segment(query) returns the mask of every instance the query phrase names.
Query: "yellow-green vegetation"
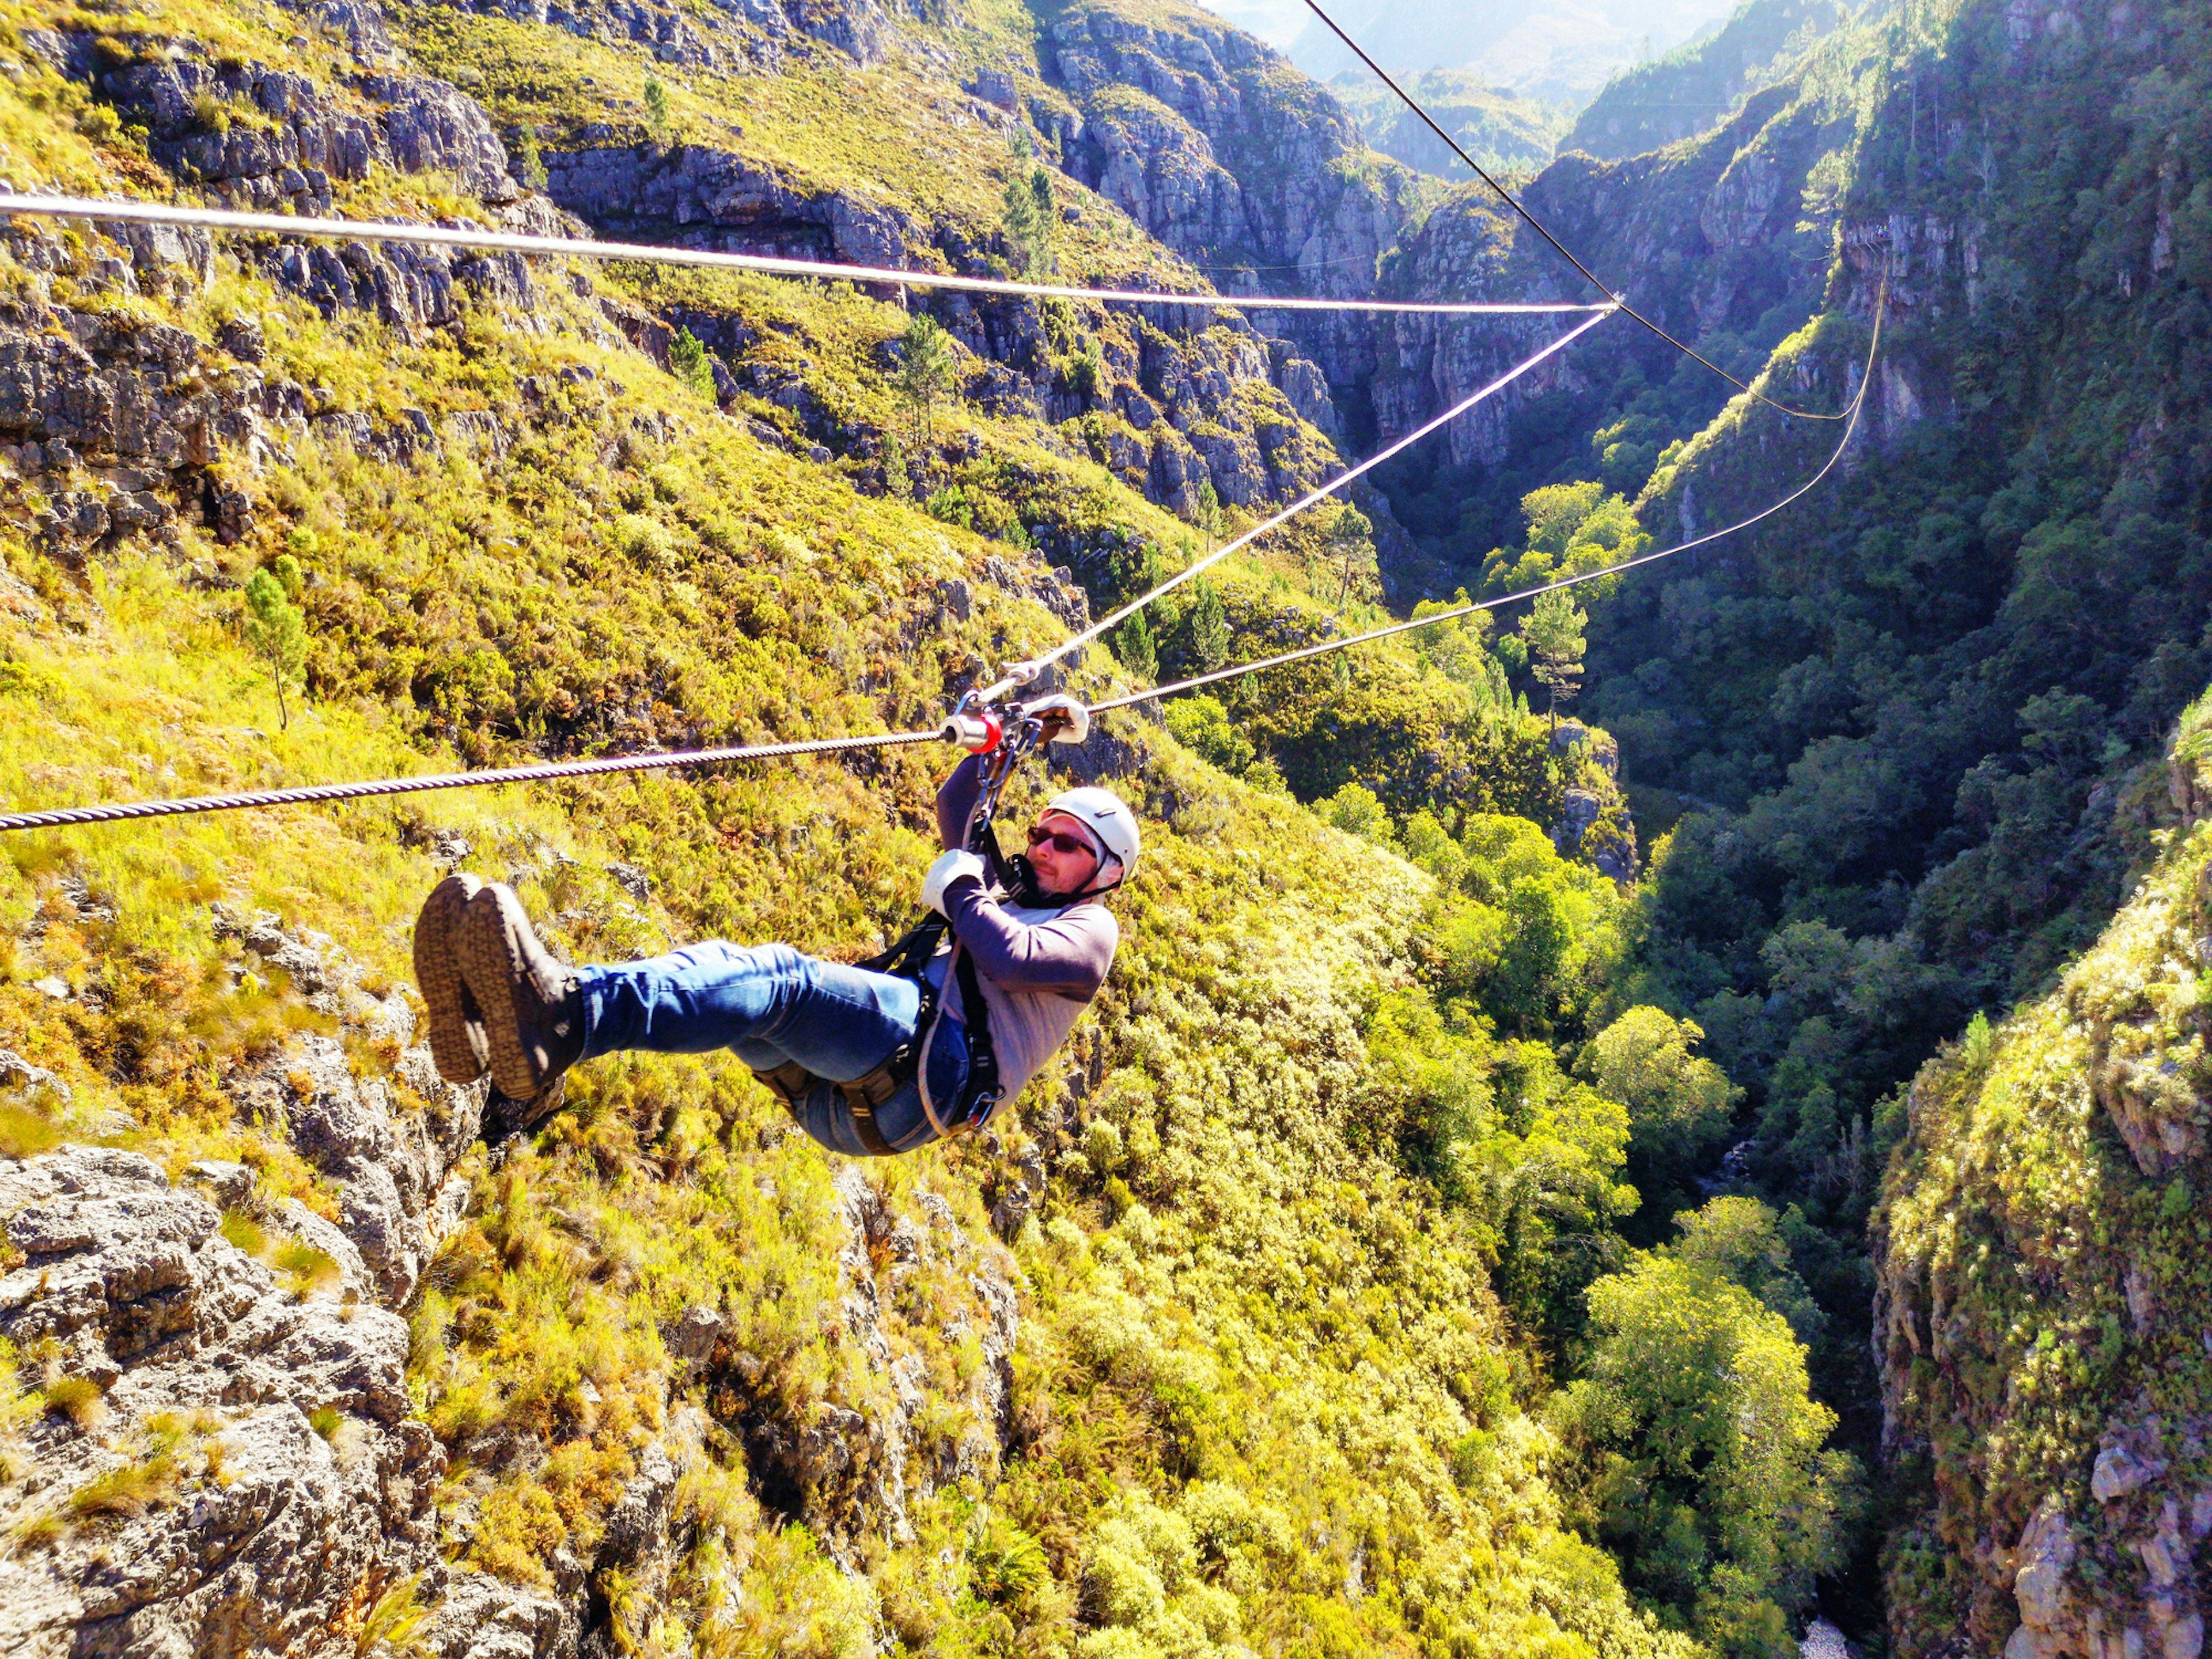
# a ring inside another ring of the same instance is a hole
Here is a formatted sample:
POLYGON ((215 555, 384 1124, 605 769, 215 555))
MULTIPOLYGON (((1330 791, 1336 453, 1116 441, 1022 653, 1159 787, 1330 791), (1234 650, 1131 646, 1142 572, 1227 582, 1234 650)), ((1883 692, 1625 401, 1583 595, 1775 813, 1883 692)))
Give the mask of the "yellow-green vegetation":
POLYGON ((1882 1295, 1877 1325, 1911 1499, 1887 1557, 1893 1624, 1905 1650, 1921 1654, 1962 1626, 1985 1644, 2000 1643, 2026 1615, 2063 1636, 2095 1608, 2108 1627, 2160 1631, 2184 1617, 2140 1562, 2135 1535, 2158 1532, 2161 1504, 2183 1507, 2212 1475, 2200 1428, 2209 1408, 2199 1310, 2209 1297, 2204 940, 2212 931, 2212 824, 2200 817, 2208 779, 2199 737, 2212 706, 2202 699, 2184 717, 2172 756, 2173 798, 2188 813, 2118 916, 2051 994, 1998 1024, 1978 1020, 1960 1042, 1921 1069, 1903 1103, 1904 1134, 1874 1219, 1882 1295), (1968 1537, 1992 1537, 2011 1550, 2046 1504, 2055 1506, 2068 1547, 2051 1578, 2081 1587, 2038 1601, 1970 1552, 1968 1537))
MULTIPOLYGON (((570 1078, 566 1108, 499 1158, 464 1156, 465 1213, 406 1303, 410 1403, 447 1452, 439 1544, 454 1565, 543 1592, 598 1553, 654 1443, 678 1464, 665 1581, 594 1564, 581 1604, 618 1650, 704 1653, 1213 1659, 1224 1655, 1651 1656, 1765 1651, 1827 1548, 1833 1483, 1796 1338, 1744 1262, 1772 1259, 1754 1218, 1720 1218, 1665 1255, 1631 1257, 1632 1155, 1729 1109, 1693 1027, 1623 1000, 1620 972, 1633 855, 1603 734, 1537 720, 1510 686, 1532 645, 1568 662, 1574 616, 1540 641, 1492 640, 1486 618, 1225 689, 1215 702, 1104 719, 1090 761, 1145 811, 1147 856, 1120 907, 1124 953, 1068 1052, 988 1135, 881 1164, 847 1165, 802 1138, 734 1057, 610 1056, 570 1078), (1782 1437, 1758 1464, 1717 1430, 1690 1475, 1673 1464, 1676 1418, 1751 1413, 1782 1437), (1751 1364, 1737 1394, 1633 1393, 1659 1349, 1676 1376, 1717 1354, 1751 1364), (1611 1502, 1614 1468, 1647 1469, 1713 1538, 1611 1502), (1637 1309, 1660 1273, 1683 1329, 1646 1332, 1637 1309)), ((225 246, 210 282, 122 291, 99 235, 57 230, 0 267, 32 329, 96 316, 101 348, 258 323, 264 383, 298 392, 306 415, 168 480, 167 532, 73 546, 36 526, 85 471, 9 477, 0 497, 0 796, 39 805, 934 724, 948 694, 1065 635, 1071 566, 1095 612, 1264 511, 1196 498, 1188 526, 1133 489, 1132 365, 1167 344, 1254 363, 1265 349, 1229 328, 1179 342, 1147 320, 1059 307, 1021 311, 1054 374, 1090 405, 1063 422, 995 397, 990 366, 956 352, 949 385, 899 386, 918 325, 866 295, 723 276, 536 271, 526 309, 464 288, 451 325, 416 329, 307 302, 225 246), (665 370, 608 329, 656 338, 637 307, 682 324, 665 370)), ((246 1088, 311 1096, 295 1045, 335 1036, 404 1124, 428 1116, 390 1037, 366 1038, 217 915, 262 911, 330 936, 369 993, 405 984, 409 921, 458 836, 576 961, 622 958, 713 934, 857 957, 908 920, 945 753, 909 747, 861 757, 15 836, 0 843, 0 1043, 66 1087, 9 1092, 9 1152, 68 1136, 252 1170, 221 1233, 310 1297, 337 1271, 291 1206, 341 1220, 341 1194, 246 1088)), ((1020 160, 903 57, 862 71, 811 58, 779 76, 682 76, 633 47, 422 8, 399 20, 422 59, 564 143, 616 109, 664 143, 710 137, 793 177, 996 228, 1020 160)), ((1073 669, 1077 692, 1256 657, 1374 618, 1372 522, 1340 512, 1222 567, 1073 669)), ((70 1526, 110 1524, 221 1470, 219 1433, 148 1421, 66 1503, 70 1526)), ((123 131, 43 163, 27 138, 74 91, 0 81, 0 138, 25 177, 162 185, 123 131)), ((1626 545, 1618 506, 1589 490, 1531 501, 1532 558, 1626 545)), ((1091 200, 1054 235, 1061 264, 1176 275, 1159 251, 1091 200)), ((1275 389, 1242 370, 1214 413, 1281 425, 1292 481, 1334 462, 1275 389)), ((483 213, 432 179, 378 174, 343 204, 483 213)), ((97 1426, 89 1398, 44 1358, 35 1396, 9 1366, 0 1399, 97 1426)), ((414 1639, 414 1584, 356 1603, 363 1650, 414 1639)), ((242 400, 246 374, 209 346, 194 386, 242 400)), ((344 1413, 325 1404, 308 1420, 345 1457, 344 1413)), ((1054 787, 1039 775, 1011 792, 1012 823, 1054 787)), ((1004 5, 977 28, 1030 39, 1004 5)))
POLYGON ((1809 1399, 1805 1348, 1784 1316, 1737 1282, 1716 1252, 1661 1250, 1593 1285, 1588 1293, 1591 1325, 1586 1373, 1553 1399, 1550 1419, 1570 1452, 1563 1482, 1575 1498, 1576 1519, 1620 1553, 1628 1579, 1723 1651, 1787 1656, 1795 1653, 1790 1616, 1811 1601, 1815 1576, 1840 1565, 1858 1469, 1846 1453, 1823 1450, 1835 1413, 1809 1399))

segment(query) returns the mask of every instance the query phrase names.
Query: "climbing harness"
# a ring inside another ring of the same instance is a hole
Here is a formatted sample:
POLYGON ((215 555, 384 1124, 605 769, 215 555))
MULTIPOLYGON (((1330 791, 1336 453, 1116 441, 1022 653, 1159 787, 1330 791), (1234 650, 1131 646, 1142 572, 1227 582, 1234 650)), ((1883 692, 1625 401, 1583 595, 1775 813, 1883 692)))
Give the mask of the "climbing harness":
MULTIPOLYGON (((955 937, 944 974, 933 980, 929 972, 950 927, 945 917, 932 912, 887 951, 854 964, 863 969, 912 980, 921 994, 914 1037, 864 1076, 844 1082, 820 1078, 796 1062, 754 1073, 796 1118, 814 1091, 827 1085, 844 1105, 860 1144, 872 1156, 896 1153, 876 1121, 875 1111, 910 1085, 917 1088, 926 1117, 938 1138, 945 1140, 980 1127, 994 1115, 1004 1097, 984 994, 972 957, 955 937), (928 1064, 947 1012, 943 988, 949 981, 959 986, 969 1054, 967 1078, 957 1097, 939 1103, 929 1086, 928 1064)), ((994 824, 1003 790, 1017 768, 1042 744, 1087 735, 1088 711, 1070 698, 1048 698, 1030 705, 1004 708, 987 703, 979 691, 970 690, 957 703, 939 734, 988 759, 964 838, 965 849, 982 859, 994 886, 1018 896, 1037 897, 1026 859, 1005 857, 994 824)), ((1063 907, 1096 896, 1095 891, 1066 896, 1063 907)))

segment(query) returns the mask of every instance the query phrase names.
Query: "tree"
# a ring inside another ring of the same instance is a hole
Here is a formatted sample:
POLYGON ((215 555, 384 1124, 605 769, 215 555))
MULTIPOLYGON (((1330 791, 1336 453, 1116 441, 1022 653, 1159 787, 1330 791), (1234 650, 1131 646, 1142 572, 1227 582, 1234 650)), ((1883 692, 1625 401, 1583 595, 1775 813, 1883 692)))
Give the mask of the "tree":
POLYGON ((1539 596, 1518 629, 1528 649, 1535 678, 1547 687, 1552 729, 1556 732, 1559 704, 1577 696, 1586 642, 1583 631, 1589 619, 1586 612, 1577 610, 1567 591, 1559 590, 1539 596))
POLYGON ((1052 274, 1057 264, 1053 245, 1060 216, 1050 171, 1040 163, 1025 167, 1018 167, 1007 179, 1003 192, 1002 232, 1016 274, 1024 280, 1037 281, 1052 274))
POLYGON ((714 377, 706 347, 686 326, 678 330, 668 349, 671 374, 709 403, 717 401, 714 377))
POLYGON ((1192 605, 1183 618, 1182 635, 1187 644, 1187 661, 1197 672, 1209 672, 1222 666, 1228 659, 1231 640, 1225 605, 1218 589, 1202 578, 1194 583, 1192 605))
POLYGON ((1389 847, 1395 844, 1389 814, 1374 793, 1357 782, 1347 782, 1333 796, 1316 804, 1316 809, 1324 821, 1340 830, 1389 847))
POLYGON ((886 431, 882 444, 884 493, 896 499, 904 500, 910 498, 912 492, 912 481, 904 447, 895 432, 886 431))
POLYGON ((1196 498, 1197 523, 1206 538, 1206 551, 1211 554, 1219 536, 1222 526, 1222 508, 1218 492, 1209 478, 1201 482, 1198 488, 1196 498))
POLYGON ((1810 1343, 1824 1331, 1827 1321, 1793 1265, 1791 1249, 1775 1211, 1757 1200, 1739 1194, 1713 1198, 1700 1208, 1675 1215, 1674 1224, 1682 1237, 1659 1252, 1702 1272, 1726 1279, 1741 1286, 1785 1319, 1801 1341, 1810 1343))
POLYGON ((643 100, 648 129, 656 139, 665 139, 669 127, 671 112, 670 100, 665 85, 654 76, 647 75, 643 84, 643 100))
POLYGON ((1132 674, 1144 680, 1154 680, 1158 672, 1158 654, 1154 639, 1144 613, 1134 613, 1113 633, 1109 642, 1115 656, 1132 674))
POLYGON ((938 400, 951 389, 957 379, 957 364, 950 337, 934 319, 923 313, 913 316, 901 340, 902 359, 894 384, 908 406, 912 417, 916 450, 923 452, 933 439, 933 411, 938 400))
POLYGON ((1644 1212, 1654 1228, 1694 1197, 1692 1182, 1729 1136, 1732 1109, 1740 1094, 1717 1065, 1691 1052, 1705 1036, 1696 1023, 1676 1020, 1657 1007, 1631 1008, 1591 1041, 1576 1067, 1605 1095, 1627 1107, 1632 1127, 1630 1177, 1644 1196, 1644 1212))
POLYGON ((1372 562, 1372 522, 1355 507, 1346 502, 1332 520, 1327 537, 1331 556, 1341 562, 1341 574, 1336 607, 1340 610, 1351 591, 1355 569, 1372 562))
POLYGON ((1784 1318, 1729 1279, 1674 1255, 1647 1255, 1589 1286, 1590 1340, 1585 1375, 1554 1398, 1551 1415, 1572 1461, 1566 1474, 1586 1523, 1622 1555, 1626 1576, 1647 1595, 1676 1606, 1709 1642, 1737 1659, 1787 1653, 1788 1616, 1810 1602, 1815 1577, 1840 1563, 1858 1469, 1848 1455, 1823 1449, 1836 1416, 1810 1397, 1805 1352, 1784 1318))
POLYGON ((1202 694, 1179 699, 1169 705, 1165 716, 1168 731, 1177 741, 1218 769, 1233 775, 1242 775, 1255 757, 1255 745, 1231 721, 1224 706, 1214 697, 1202 694))
MULTIPOLYGON (((269 670, 280 703, 280 728, 289 730, 288 687, 298 679, 305 660, 307 641, 303 613, 287 599, 286 584, 271 568, 257 571, 246 587, 245 635, 250 647, 269 670)), ((278 562, 295 563, 287 555, 278 562)))
POLYGON ((520 129, 516 156, 520 179, 526 186, 535 191, 544 191, 550 181, 550 174, 543 158, 536 130, 532 126, 526 125, 520 129))

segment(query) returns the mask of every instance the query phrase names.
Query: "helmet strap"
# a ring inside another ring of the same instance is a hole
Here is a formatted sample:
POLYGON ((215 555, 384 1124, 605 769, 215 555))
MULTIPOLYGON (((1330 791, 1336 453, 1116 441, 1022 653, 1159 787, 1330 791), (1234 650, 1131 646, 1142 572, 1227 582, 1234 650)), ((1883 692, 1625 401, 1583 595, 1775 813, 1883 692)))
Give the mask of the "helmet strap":
POLYGON ((1005 884, 1013 902, 1024 908, 1066 908, 1105 896, 1119 889, 1127 878, 1126 868, 1116 857, 1100 860, 1100 867, 1111 861, 1118 873, 1112 882, 1091 887, 1070 895, 1045 893, 1038 885, 1034 868, 1025 855, 1017 854, 1006 861, 1013 879, 1005 884))

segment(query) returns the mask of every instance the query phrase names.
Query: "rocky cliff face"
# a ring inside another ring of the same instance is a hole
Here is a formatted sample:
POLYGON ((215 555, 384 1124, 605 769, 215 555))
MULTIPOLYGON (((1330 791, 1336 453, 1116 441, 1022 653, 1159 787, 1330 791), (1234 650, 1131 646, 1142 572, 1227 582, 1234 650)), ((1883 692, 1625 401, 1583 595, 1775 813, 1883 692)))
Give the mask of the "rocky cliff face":
MULTIPOLYGON (((1893 1630, 1905 1654, 1954 1652, 1958 1635, 2014 1659, 2148 1655, 2197 1659, 2206 1631, 2200 1561, 2212 1528, 2212 1401, 2206 1397, 2207 1224, 2201 1195, 2212 1170, 2203 1012, 2197 982, 2212 933, 2212 832, 2191 812, 2164 860, 2057 992, 1993 1030, 1980 1028, 1917 1077, 1906 1102, 1905 1134, 1875 1218, 1876 1347, 1882 1364, 1885 1444, 1912 1499, 1887 1558, 1893 1630)), ((2202 799, 2198 711, 2185 725, 2173 763, 2175 803, 2188 810, 2202 799)))
MULTIPOLYGON (((451 1559, 486 1520, 484 1478, 544 1468, 550 1447, 504 1427, 473 1433, 425 1421, 419 1362, 440 1333, 423 1319, 471 1246, 422 1274, 480 1209, 492 1170, 476 1143, 483 1095, 439 1083, 403 993, 368 994, 349 955, 324 934, 216 907, 213 925, 246 978, 277 975, 340 1035, 306 1034, 218 1079, 222 1093, 317 1174, 316 1205, 273 1196, 262 1164, 201 1159, 165 1169, 138 1152, 77 1145, 0 1165, 0 1521, 20 1546, 0 1565, 0 1642, 10 1653, 332 1653, 404 1625, 422 1651, 461 1659, 609 1652, 609 1607, 585 1589, 614 1575, 647 1601, 667 1598, 672 1565, 695 1540, 697 1516, 676 1498, 739 1443, 758 1487, 852 1563, 872 1540, 912 1540, 908 1504, 949 1484, 994 1478, 1012 1424, 1011 1358, 1020 1331, 1014 1280, 1002 1249, 969 1237, 942 1199, 926 1188, 895 1200, 856 1165, 838 1171, 819 1217, 848 1340, 881 1405, 868 1415, 834 1405, 794 1418, 759 1386, 765 1361, 722 1311, 693 1304, 666 1322, 653 1429, 608 1473, 607 1512, 587 1554, 559 1554, 550 1580, 519 1583, 451 1559), (976 1360, 952 1430, 909 1329, 917 1275, 946 1342, 971 1348, 976 1360)), ((71 1091, 53 1072, 0 1053, 0 1080, 20 1097, 71 1091)))
POLYGON ((1358 296, 1370 291, 1376 265, 1427 194, 1416 174, 1368 152, 1353 122, 1334 99, 1258 41, 1192 8, 1085 6, 1071 9, 1054 23, 1040 57, 1084 112, 1083 128, 1067 160, 1072 169, 1165 244, 1217 268, 1249 261, 1269 278, 1293 275, 1303 292, 1358 296))
MULTIPOLYGON (((246 1644, 279 1653, 323 1651, 334 1632, 404 1579, 471 1609, 452 1651, 527 1651, 548 1609, 520 1607, 495 1580, 444 1568, 434 1495, 448 1458, 409 1396, 407 1304, 424 1266, 460 1219, 470 1185, 453 1170, 477 1133, 481 1097, 440 1084, 404 995, 365 992, 350 958, 325 935, 217 908, 214 932, 232 943, 241 976, 280 972, 359 1049, 392 1055, 388 1068, 361 1069, 339 1038, 313 1033, 222 1081, 240 1109, 258 1112, 324 1180, 319 1208, 274 1196, 246 1164, 199 1159, 172 1176, 143 1154, 82 1145, 0 1164, 0 1218, 8 1244, 0 1291, 0 1334, 50 1408, 26 1420, 15 1411, 0 1498, 11 1534, 42 1542, 0 1563, 0 1638, 15 1653, 204 1651, 246 1644)), ((69 1090, 62 1079, 16 1060, 8 1080, 32 1092, 69 1090)))

